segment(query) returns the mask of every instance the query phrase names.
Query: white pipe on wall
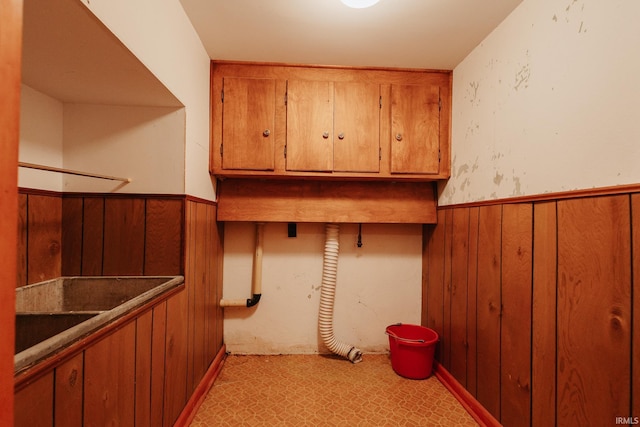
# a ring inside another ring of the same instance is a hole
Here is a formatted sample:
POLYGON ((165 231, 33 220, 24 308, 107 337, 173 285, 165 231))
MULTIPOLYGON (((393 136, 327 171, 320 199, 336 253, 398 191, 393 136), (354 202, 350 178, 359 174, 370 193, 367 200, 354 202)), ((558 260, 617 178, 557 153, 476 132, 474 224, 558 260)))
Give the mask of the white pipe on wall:
POLYGON ((264 232, 264 223, 256 223, 255 248, 253 263, 251 294, 251 298, 245 299, 233 299, 229 300, 224 298, 220 300, 220 307, 251 307, 255 305, 260 301, 261 295, 262 273, 263 244, 264 232))
POLYGON ((362 361, 362 351, 353 346, 337 341, 334 335, 333 328, 333 316, 337 274, 339 243, 338 239, 339 235, 339 224, 326 224, 326 236, 323 263, 322 281, 320 301, 320 308, 318 322, 320 334, 324 343, 330 351, 334 353, 349 359, 352 363, 357 363, 362 361))

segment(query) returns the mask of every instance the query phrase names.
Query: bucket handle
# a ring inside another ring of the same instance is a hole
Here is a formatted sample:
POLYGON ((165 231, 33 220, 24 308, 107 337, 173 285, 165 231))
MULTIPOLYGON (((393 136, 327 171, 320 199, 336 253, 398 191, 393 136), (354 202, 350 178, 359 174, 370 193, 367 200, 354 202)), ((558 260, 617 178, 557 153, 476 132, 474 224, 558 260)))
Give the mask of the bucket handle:
POLYGON ((386 334, 394 338, 399 341, 409 342, 418 343, 425 343, 425 340, 423 339, 413 339, 403 338, 398 336, 394 334, 389 332, 390 331, 385 331, 386 334))

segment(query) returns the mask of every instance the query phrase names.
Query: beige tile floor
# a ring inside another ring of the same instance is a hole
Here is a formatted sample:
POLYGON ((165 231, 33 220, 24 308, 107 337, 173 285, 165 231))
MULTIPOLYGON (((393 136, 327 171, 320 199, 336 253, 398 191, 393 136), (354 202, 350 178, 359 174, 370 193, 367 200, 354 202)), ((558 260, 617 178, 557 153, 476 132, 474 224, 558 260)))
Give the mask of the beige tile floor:
POLYGON ((459 403, 434 376, 424 380, 411 380, 400 377, 392 370, 389 355, 364 355, 363 362, 356 364, 335 356, 309 355, 239 356, 229 355, 220 374, 191 423, 191 427, 210 426, 336 426, 340 425, 361 426, 474 426, 478 425, 459 403))

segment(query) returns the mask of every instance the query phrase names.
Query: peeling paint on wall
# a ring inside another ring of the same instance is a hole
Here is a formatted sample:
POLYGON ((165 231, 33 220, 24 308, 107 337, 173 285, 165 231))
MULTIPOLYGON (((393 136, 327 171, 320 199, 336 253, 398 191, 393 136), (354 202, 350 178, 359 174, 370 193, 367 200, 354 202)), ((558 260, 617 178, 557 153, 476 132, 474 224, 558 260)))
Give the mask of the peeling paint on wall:
POLYGON ((513 179, 514 185, 514 189, 512 195, 514 196, 518 196, 523 195, 521 188, 520 178, 518 177, 514 177, 513 179))
POLYGON ((515 74, 515 83, 514 88, 517 92, 521 87, 524 89, 528 88, 528 82, 531 74, 530 65, 526 64, 521 67, 515 74))
POLYGON ((439 204, 446 205, 563 191, 572 189, 640 183, 640 144, 639 112, 636 106, 640 93, 637 77, 640 73, 640 57, 636 55, 640 29, 636 22, 640 12, 640 1, 562 0, 524 0, 521 5, 454 69, 453 78, 451 153, 455 166, 448 182, 439 184, 439 204), (610 75, 613 69, 617 77, 602 85, 602 75, 610 75))
POLYGON ((468 172, 469 171, 469 167, 468 164, 463 164, 458 170, 457 175, 456 173, 456 178, 460 177, 460 175, 461 175, 468 172))
POLYGON ((497 172, 496 173, 496 174, 493 180, 493 181, 496 185, 500 185, 504 177, 504 175, 497 172))
POLYGON ((474 81, 473 81, 469 83, 470 88, 467 89, 469 94, 469 98, 471 105, 475 106, 479 105, 478 93, 479 83, 480 82, 474 81))

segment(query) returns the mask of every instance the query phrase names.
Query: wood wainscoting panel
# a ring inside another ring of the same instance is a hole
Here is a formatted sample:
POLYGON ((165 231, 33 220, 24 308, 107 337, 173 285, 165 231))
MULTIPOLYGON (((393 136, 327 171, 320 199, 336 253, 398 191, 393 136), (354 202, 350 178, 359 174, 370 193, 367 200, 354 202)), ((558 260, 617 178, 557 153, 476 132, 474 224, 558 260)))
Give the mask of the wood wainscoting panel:
POLYGON ((150 402, 152 407, 150 422, 151 426, 162 426, 164 415, 165 373, 166 326, 167 316, 167 302, 165 300, 153 308, 152 344, 151 382, 151 395, 150 402))
POLYGON ((85 350, 84 383, 84 425, 89 426, 128 425, 134 425, 135 415, 135 341, 136 333, 135 322, 131 322, 85 350))
POLYGON ((55 369, 55 386, 54 401, 55 405, 54 416, 54 426, 77 427, 83 427, 82 410, 83 406, 84 376, 84 353, 79 353, 55 369))
POLYGON ((436 203, 432 183, 411 182, 403 183, 369 181, 365 182, 335 181, 266 181, 247 179, 227 179, 219 182, 218 221, 287 222, 385 223, 436 223, 436 203))
POLYGON ((468 298, 468 279, 469 235, 469 208, 452 209, 452 236, 450 280, 450 308, 451 312, 450 319, 450 364, 449 371, 464 387, 467 383, 467 344, 468 312, 467 308, 468 298))
POLYGON ((630 415, 631 343, 631 279, 630 210, 629 195, 620 195, 558 201, 558 295, 557 320, 558 324, 557 383, 557 425, 612 425, 616 416, 630 415))
POLYGON ((632 421, 640 412, 640 225, 640 185, 523 198, 439 207, 437 224, 425 226, 423 249, 423 324, 436 330, 451 347, 447 359, 442 351, 435 353, 440 367, 449 369, 457 384, 463 385, 489 412, 505 426, 523 426, 614 425, 618 416, 632 421), (467 275, 466 375, 455 366, 464 358, 455 347, 457 330, 463 319, 456 291, 467 275), (468 253, 466 265, 464 253, 464 209, 468 209, 468 253), (446 297, 450 277, 452 286, 451 299, 446 297))
POLYGON ((80 276, 82 273, 82 258, 75 254, 82 254, 83 219, 83 199, 79 197, 62 198, 62 222, 61 226, 62 232, 62 276, 80 276))
POLYGON ((533 209, 531 203, 504 205, 503 210, 502 239, 502 306, 501 329, 501 423, 505 426, 530 425, 531 393, 531 305, 532 283, 533 209))
MULTIPOLYGON (((428 271, 426 275, 427 286, 424 294, 426 309, 427 307, 424 326, 428 327, 442 334, 444 322, 444 265, 445 243, 445 211, 440 209, 437 213, 439 226, 427 225, 427 236, 428 240, 426 253, 428 266, 428 271)), ((442 350, 443 344, 441 338, 436 347, 436 359, 441 360, 443 354, 442 350)))
MULTIPOLYGON (((14 416, 14 427, 52 426, 53 422, 54 396, 54 373, 50 372, 45 375, 37 379, 25 387, 15 391, 14 398, 14 406, 13 410, 14 416)), ((3 417, 8 416, 3 413, 3 417)))
POLYGON ((135 427, 151 427, 151 415, 154 409, 151 405, 151 381, 153 361, 152 356, 153 332, 153 310, 149 310, 137 318, 135 322, 136 341, 135 346, 135 427))
MULTIPOLYGON (((187 376, 188 364, 193 362, 188 360, 188 332, 188 302, 187 289, 173 296, 167 301, 167 311, 165 353, 165 371, 164 416, 163 425, 172 427, 179 416, 187 401, 187 376)), ((191 284, 185 284, 188 288, 191 284)))
POLYGON ((477 350, 477 399, 496 419, 500 419, 500 406, 501 398, 500 394, 501 368, 500 352, 501 294, 501 275, 502 205, 481 207, 479 211, 479 222, 478 245, 481 249, 478 253, 477 302, 477 339, 479 344, 477 350))
POLYGON ((183 217, 184 201, 173 199, 154 199, 150 198, 146 200, 145 223, 144 258, 144 275, 178 275, 183 271, 182 262, 183 217))
POLYGON ((534 204, 533 300, 532 305, 533 344, 531 357, 532 361, 532 388, 532 413, 531 426, 549 426, 555 424, 556 396, 556 300, 557 278, 557 233, 556 202, 552 201, 534 204))
POLYGON ((27 268, 28 263, 27 244, 27 236, 28 232, 27 219, 27 203, 28 195, 20 193, 18 196, 18 226, 17 249, 17 276, 16 287, 27 285, 27 268))
POLYGON ((467 308, 468 312, 467 317, 467 381, 466 388, 469 392, 475 398, 477 394, 477 374, 478 370, 477 357, 478 342, 477 341, 477 297, 478 256, 479 250, 478 241, 479 219, 479 207, 473 207, 469 209, 469 250, 467 270, 467 308))
POLYGON ((105 226, 104 219, 105 198, 101 197, 86 197, 84 200, 83 214, 82 257, 82 275, 101 275, 103 271, 104 230, 105 226))
POLYGON ((105 200, 104 256, 103 275, 142 275, 144 271, 144 247, 145 225, 145 201, 141 199, 127 199, 116 198, 105 200))
POLYGON ((28 226, 27 245, 27 279, 28 283, 35 283, 61 276, 61 256, 62 234, 61 230, 62 218, 62 203, 60 198, 54 196, 30 194, 28 198, 27 217, 28 226))
POLYGON ((444 225, 445 232, 444 249, 444 273, 443 316, 443 324, 441 332, 440 339, 442 350, 441 363, 448 369, 451 363, 451 302, 452 270, 453 224, 453 210, 448 210, 444 212, 445 216, 444 225))
POLYGON ((194 205, 195 217, 192 226, 193 233, 192 238, 195 242, 195 256, 196 268, 193 275, 194 280, 191 284, 191 293, 194 303, 189 317, 193 319, 194 331, 194 337, 192 358, 193 362, 193 380, 189 388, 189 396, 196 387, 204 375, 211 361, 207 356, 207 342, 209 338, 206 333, 208 326, 206 309, 208 304, 210 285, 208 287, 210 275, 208 259, 210 255, 208 243, 210 243, 207 226, 209 205, 199 203, 194 205))

